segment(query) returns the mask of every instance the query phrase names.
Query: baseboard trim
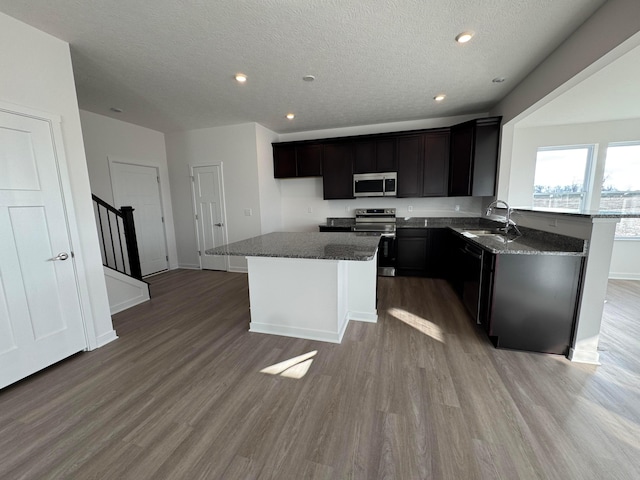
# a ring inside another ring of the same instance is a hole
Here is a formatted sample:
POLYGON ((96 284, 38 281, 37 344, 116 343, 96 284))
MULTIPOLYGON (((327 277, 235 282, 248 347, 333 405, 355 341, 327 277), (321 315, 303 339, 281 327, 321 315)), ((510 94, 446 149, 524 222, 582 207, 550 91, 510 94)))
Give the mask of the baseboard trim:
POLYGON ((599 358, 599 353, 596 351, 587 351, 575 350, 574 348, 570 348, 568 359, 573 362, 579 363, 583 363, 596 365, 600 365, 599 358))
POLYGON ((96 344, 95 348, 92 348, 88 350, 93 350, 97 348, 99 348, 118 339, 118 337, 115 331, 116 330, 112 330, 110 331, 98 336, 96 339, 96 344))
POLYGON ((110 311, 112 315, 116 314, 127 309, 150 300, 150 297, 147 295, 140 295, 140 296, 133 298, 119 304, 111 306, 110 311))
POLYGON ((377 313, 358 312, 354 312, 350 311, 348 314, 349 319, 351 320, 372 323, 377 323, 378 317, 377 313))
POLYGON ((178 264, 177 268, 182 269, 197 270, 201 270, 200 265, 192 264, 178 264))
POLYGON ((237 273, 243 273, 247 274, 248 272, 248 268, 246 267, 230 267, 228 271, 228 272, 237 273))
POLYGON ((334 343, 340 343, 346 327, 347 321, 341 332, 333 332, 285 326, 278 326, 254 322, 250 322, 250 326, 249 331, 251 332, 275 335, 313 340, 334 343))
POLYGON ((609 279, 620 280, 640 280, 640 273, 632 273, 614 272, 610 272, 608 277, 609 279))

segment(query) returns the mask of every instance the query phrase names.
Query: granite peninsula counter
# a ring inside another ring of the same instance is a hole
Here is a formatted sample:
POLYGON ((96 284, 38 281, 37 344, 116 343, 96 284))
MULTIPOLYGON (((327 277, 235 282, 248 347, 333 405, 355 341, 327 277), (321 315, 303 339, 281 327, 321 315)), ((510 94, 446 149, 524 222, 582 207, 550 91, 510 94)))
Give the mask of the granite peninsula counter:
POLYGON ((366 234, 347 232, 332 233, 309 232, 275 232, 204 251, 208 255, 222 255, 243 256, 247 258, 251 315, 249 331, 340 343, 349 320, 377 322, 376 299, 378 234, 366 234))

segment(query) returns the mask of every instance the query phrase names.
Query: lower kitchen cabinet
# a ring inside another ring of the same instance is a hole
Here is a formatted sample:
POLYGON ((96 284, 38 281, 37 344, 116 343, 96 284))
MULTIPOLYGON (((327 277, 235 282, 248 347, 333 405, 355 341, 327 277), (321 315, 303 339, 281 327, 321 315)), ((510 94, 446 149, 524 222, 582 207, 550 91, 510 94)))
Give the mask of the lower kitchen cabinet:
POLYGON ((486 288, 485 312, 481 312, 481 319, 493 343, 497 347, 549 353, 566 354, 571 346, 571 339, 574 327, 583 261, 583 257, 555 255, 492 255, 493 259, 488 264, 493 266, 493 271, 486 274, 482 285, 486 288))
POLYGON ((584 257, 568 255, 538 255, 494 254, 454 235, 450 260, 452 275, 450 279, 453 287, 475 322, 483 327, 495 347, 558 354, 566 354, 570 348, 576 314, 584 257))
POLYGON ((446 256, 440 253, 445 250, 450 239, 450 231, 445 228, 398 228, 396 232, 396 273, 400 276, 421 276, 435 278, 443 278, 447 269, 446 256))
POLYGON ((413 228, 402 228, 396 230, 396 274, 400 276, 426 276, 428 269, 429 229, 413 228))

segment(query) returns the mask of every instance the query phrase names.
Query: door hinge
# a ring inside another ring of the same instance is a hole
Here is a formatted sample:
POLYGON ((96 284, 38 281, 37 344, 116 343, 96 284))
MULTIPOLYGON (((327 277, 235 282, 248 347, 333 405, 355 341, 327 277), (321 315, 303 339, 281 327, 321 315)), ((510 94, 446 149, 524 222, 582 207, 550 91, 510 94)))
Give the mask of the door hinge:
POLYGON ((162 215, 161 220, 163 224, 165 221, 164 217, 162 215))
POLYGON ((157 176, 157 182, 159 185, 160 181, 159 176, 157 176))
POLYGON ((194 176, 192 175, 191 174, 190 178, 193 183, 195 180, 194 176))
POLYGON ((198 214, 195 214, 195 219, 198 220, 198 214))
POLYGON ((198 254, 200 256, 201 256, 201 252, 199 249, 198 254))
POLYGON ((168 256, 166 256, 166 260, 168 263, 168 256))

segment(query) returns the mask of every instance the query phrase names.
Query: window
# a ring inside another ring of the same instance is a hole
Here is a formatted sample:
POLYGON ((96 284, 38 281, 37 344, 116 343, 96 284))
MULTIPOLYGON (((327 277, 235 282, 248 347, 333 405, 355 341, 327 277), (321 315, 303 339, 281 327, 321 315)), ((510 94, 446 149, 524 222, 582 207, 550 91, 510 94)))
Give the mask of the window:
POLYGON ((594 146, 589 144, 584 146, 558 147, 540 147, 537 152, 534 182, 534 192, 533 207, 562 208, 574 211, 578 211, 586 207, 588 199, 588 188, 593 157, 594 146))
MULTIPOLYGON (((640 212, 640 142, 634 143, 612 143, 608 145, 599 204, 600 210, 625 211, 640 212)), ((640 238, 640 218, 625 218, 616 226, 616 236, 627 238, 640 238)))

